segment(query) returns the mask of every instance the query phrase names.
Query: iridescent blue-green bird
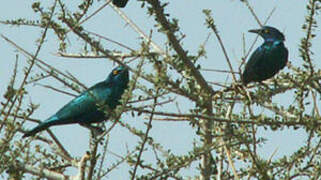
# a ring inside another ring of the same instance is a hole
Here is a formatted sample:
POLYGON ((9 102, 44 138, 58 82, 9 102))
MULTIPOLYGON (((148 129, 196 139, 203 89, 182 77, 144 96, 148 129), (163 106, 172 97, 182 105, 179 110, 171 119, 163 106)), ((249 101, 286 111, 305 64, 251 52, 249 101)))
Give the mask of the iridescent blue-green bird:
POLYGON ((112 0, 112 3, 119 8, 124 8, 126 5, 128 1, 129 0, 112 0))
POLYGON ((72 100, 64 106, 55 114, 31 130, 26 132, 23 137, 27 137, 33 135, 52 126, 59 125, 78 123, 85 126, 90 126, 91 123, 98 123, 108 119, 108 111, 115 109, 116 106, 120 104, 119 100, 120 100, 123 93, 128 86, 129 78, 129 73, 127 67, 120 66, 112 70, 107 79, 94 85, 84 92, 77 97, 72 100))
POLYGON ((245 67, 244 71, 241 77, 242 82, 246 85, 251 82, 260 82, 267 79, 271 78, 287 65, 288 57, 288 51, 284 44, 285 37, 280 31, 273 27, 268 26, 264 26, 260 29, 249 30, 249 32, 256 33, 260 35, 264 39, 264 43, 259 47, 255 51, 251 56, 245 67))

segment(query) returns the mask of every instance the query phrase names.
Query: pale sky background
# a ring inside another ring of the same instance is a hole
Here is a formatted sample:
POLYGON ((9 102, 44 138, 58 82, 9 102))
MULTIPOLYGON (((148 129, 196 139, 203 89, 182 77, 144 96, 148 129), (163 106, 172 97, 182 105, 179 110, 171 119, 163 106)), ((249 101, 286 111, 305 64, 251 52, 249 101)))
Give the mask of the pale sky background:
MULTIPOLYGON (((216 1, 212 0, 178 0, 170 2, 166 11, 173 17, 178 18, 181 30, 186 35, 183 46, 191 53, 197 52, 199 45, 203 43, 210 31, 204 25, 205 19, 202 9, 212 9, 214 20, 232 62, 233 68, 237 71, 242 55, 242 36, 245 35, 246 49, 252 43, 256 36, 248 32, 249 29, 258 28, 259 26, 243 2, 235 0, 216 1)), ((275 6, 276 10, 267 24, 278 28, 286 37, 285 43, 289 50, 289 59, 294 66, 302 63, 299 57, 298 47, 303 34, 302 27, 306 13, 306 1, 300 0, 283 1, 279 0, 261 0, 257 1, 251 0, 249 1, 262 23, 275 6)), ((50 30, 49 35, 38 57, 58 69, 70 72, 88 87, 100 81, 104 80, 114 66, 109 59, 74 60, 58 57, 54 55, 57 51, 58 43, 56 39, 50 30)), ((86 29, 113 39, 129 46, 134 49, 139 49, 140 38, 117 14, 111 7, 107 7, 92 19, 84 24, 86 29)), ((165 149, 171 149, 174 154, 183 154, 191 150, 193 141, 196 137, 195 132, 187 123, 159 122, 154 122, 151 134, 157 142, 163 145, 165 149)), ((305 141, 306 135, 303 130, 284 129, 279 131, 262 130, 258 133, 269 141, 258 150, 267 159, 277 147, 278 149, 275 158, 288 154, 294 151, 305 141)), ((32 117, 43 120, 54 114, 57 110, 73 98, 39 86, 29 85, 27 89, 29 93, 25 99, 26 102, 31 102, 41 105, 32 117)), ((77 125, 70 125, 51 128, 73 157, 81 157, 88 149, 89 130, 77 125)), ((16 51, 15 49, 2 39, 0 39, 0 51, 1 55, 0 64, 0 101, 5 91, 13 71, 16 54, 19 54, 19 83, 23 76, 22 69, 27 59, 16 51)), ((38 28, 30 27, 16 27, 0 24, 0 33, 6 36, 30 52, 35 53, 37 45, 36 40, 40 37, 41 33, 38 28)), ((154 31, 152 39, 160 45, 163 44, 165 36, 158 33, 153 27, 155 18, 146 16, 146 9, 139 8, 142 4, 134 0, 130 0, 126 7, 122 9, 147 35, 152 27, 154 31)), ((0 20, 24 18, 32 20, 38 20, 32 10, 30 1, 13 0, 7 1, 0 6, 0 20)), ((133 149, 138 138, 131 135, 128 130, 117 125, 110 134, 110 141, 109 150, 122 155, 133 149)), ((202 67, 229 70, 217 40, 212 34, 206 46, 208 59, 203 58, 201 61, 202 67)), ((222 73, 202 72, 206 80, 223 83, 226 81, 227 75, 222 73)), ((128 115, 123 114, 122 119, 140 129, 145 130, 144 122, 148 122, 141 117, 132 118, 128 115)), ((128 179, 128 165, 120 167, 109 175, 109 179, 128 179)), ((71 38, 69 52, 77 53, 81 51, 79 43, 75 38, 71 38)), ((317 53, 321 48, 320 29, 315 33, 319 36, 314 40, 313 49, 317 53)), ((286 95, 272 98, 274 103, 290 104, 286 95)), ((41 81, 42 84, 48 84, 60 88, 67 89, 52 79, 41 81)), ((184 175, 194 175, 199 173, 194 167, 183 172, 184 175)), ((118 50, 122 49, 107 42, 105 48, 118 50)), ((320 60, 320 54, 315 53, 314 57, 315 61, 320 60)), ((27 123, 26 128, 35 127, 35 123, 27 123)), ((255 48, 259 46, 264 40, 260 39, 256 43, 255 48)), ((184 102, 179 105, 186 108, 190 105, 184 102)), ((115 157, 110 157, 105 163, 111 162, 115 157)), ((143 157, 150 160, 150 156, 147 154, 143 157)), ((76 6, 75 0, 69 7, 76 6)), ((53 0, 44 2, 52 4, 53 0)), ((36 67, 32 73, 37 73, 36 67)), ((99 8, 95 7, 91 12, 99 8)), ((321 62, 317 62, 318 68, 321 62)), ((282 71, 288 71, 287 67, 282 71)), ((229 76, 228 82, 232 81, 229 76)), ((106 123, 108 128, 110 123, 106 123)))

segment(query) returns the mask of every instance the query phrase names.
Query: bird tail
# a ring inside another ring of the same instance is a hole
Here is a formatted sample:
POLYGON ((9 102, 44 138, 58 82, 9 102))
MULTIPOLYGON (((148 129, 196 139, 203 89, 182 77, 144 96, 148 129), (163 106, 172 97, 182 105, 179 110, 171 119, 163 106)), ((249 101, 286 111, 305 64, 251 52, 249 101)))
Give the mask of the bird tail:
POLYGON ((24 138, 35 135, 35 134, 48 128, 53 125, 55 125, 55 121, 58 119, 56 117, 52 117, 47 120, 41 123, 37 126, 31 130, 27 131, 23 136, 22 138, 24 138))

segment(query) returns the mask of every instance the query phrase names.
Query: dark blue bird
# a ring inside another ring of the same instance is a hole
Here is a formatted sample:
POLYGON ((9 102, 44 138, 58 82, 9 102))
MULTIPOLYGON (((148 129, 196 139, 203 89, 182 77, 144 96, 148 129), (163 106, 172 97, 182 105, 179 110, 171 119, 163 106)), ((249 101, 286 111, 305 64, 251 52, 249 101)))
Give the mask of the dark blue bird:
POLYGON ((119 100, 127 87, 128 87, 129 77, 128 69, 120 65, 111 72, 106 80, 98 83, 94 85, 64 106, 55 114, 31 130, 25 133, 23 137, 26 137, 34 135, 39 132, 48 128, 51 126, 78 123, 85 126, 90 126, 91 123, 97 123, 102 122, 108 118, 108 111, 115 109, 116 106, 120 104, 119 100))
POLYGON ((124 8, 126 5, 128 1, 129 0, 112 0, 112 3, 119 8, 124 8))
POLYGON ((283 42, 285 40, 284 36, 280 31, 275 28, 268 26, 263 26, 261 29, 249 30, 249 32, 256 33, 260 35, 264 39, 264 43, 259 47, 255 51, 251 56, 245 67, 245 69, 241 77, 243 84, 247 84, 251 82, 260 82, 267 79, 271 78, 287 65, 288 57, 288 51, 283 42))

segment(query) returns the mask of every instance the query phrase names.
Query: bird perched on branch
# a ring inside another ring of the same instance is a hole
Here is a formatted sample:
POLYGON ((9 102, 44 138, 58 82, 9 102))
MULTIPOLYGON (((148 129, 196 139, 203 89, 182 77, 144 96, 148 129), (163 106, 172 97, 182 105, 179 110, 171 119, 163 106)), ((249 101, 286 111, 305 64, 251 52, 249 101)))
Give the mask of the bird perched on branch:
POLYGON ((245 69, 241 77, 243 84, 245 85, 251 82, 260 82, 264 80, 268 79, 272 77, 276 74, 282 69, 284 68, 287 63, 288 59, 288 51, 283 42, 285 40, 284 36, 280 31, 273 27, 268 26, 264 26, 260 29, 249 30, 249 32, 256 33, 260 35, 264 39, 264 43, 259 47, 255 51, 251 56, 249 60, 246 64, 245 69))
POLYGON ((112 3, 119 8, 124 8, 126 5, 128 1, 129 0, 112 0, 112 3))
POLYGON ((127 87, 128 87, 129 77, 128 69, 122 66, 120 66, 112 70, 107 79, 94 85, 64 106, 55 114, 31 130, 26 132, 23 137, 27 137, 33 135, 52 126, 59 125, 78 123, 82 125, 92 127, 90 123, 98 123, 103 121, 109 118, 110 111, 116 108, 116 106, 120 104, 119 100, 127 87))

